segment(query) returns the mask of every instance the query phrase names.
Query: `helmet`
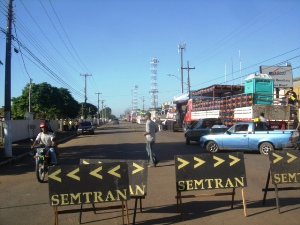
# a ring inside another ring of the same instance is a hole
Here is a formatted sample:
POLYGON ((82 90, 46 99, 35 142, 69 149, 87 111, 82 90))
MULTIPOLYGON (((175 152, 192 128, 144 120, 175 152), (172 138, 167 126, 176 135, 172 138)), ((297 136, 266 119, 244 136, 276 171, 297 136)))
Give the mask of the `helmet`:
POLYGON ((40 128, 44 127, 47 128, 47 126, 46 122, 43 122, 40 124, 40 128))

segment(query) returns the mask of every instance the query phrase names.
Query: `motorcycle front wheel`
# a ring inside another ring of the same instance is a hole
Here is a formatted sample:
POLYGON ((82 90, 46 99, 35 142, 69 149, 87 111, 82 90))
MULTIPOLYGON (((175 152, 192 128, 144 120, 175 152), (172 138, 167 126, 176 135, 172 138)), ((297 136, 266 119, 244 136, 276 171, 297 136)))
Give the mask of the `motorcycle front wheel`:
POLYGON ((44 181, 45 176, 47 169, 45 163, 46 162, 38 161, 36 167, 36 172, 37 180, 41 183, 45 182, 44 181))

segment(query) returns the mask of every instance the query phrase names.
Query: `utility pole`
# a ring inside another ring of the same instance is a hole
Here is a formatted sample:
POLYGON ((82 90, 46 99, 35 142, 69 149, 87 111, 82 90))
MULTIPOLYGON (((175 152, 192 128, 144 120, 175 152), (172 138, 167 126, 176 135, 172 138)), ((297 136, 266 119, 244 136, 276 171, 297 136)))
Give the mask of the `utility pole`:
POLYGON ((98 110, 97 108, 98 112, 98 120, 100 118, 99 111, 99 95, 103 93, 98 93, 100 92, 96 93, 94 93, 98 95, 98 110))
POLYGON ((191 68, 189 66, 189 61, 187 61, 187 68, 181 68, 183 69, 187 69, 188 71, 188 80, 187 85, 188 83, 188 88, 189 100, 191 98, 190 83, 190 77, 189 72, 191 69, 195 69, 195 67, 191 68))
POLYGON ((31 112, 31 91, 32 83, 32 79, 30 78, 29 92, 29 112, 31 112))
POLYGON ((84 91, 85 95, 84 110, 84 119, 87 119, 86 110, 86 106, 87 96, 87 92, 86 94, 87 90, 86 92, 87 89, 86 86, 87 88, 86 79, 87 76, 91 76, 93 75, 85 74, 80 74, 80 76, 84 76, 85 78, 85 84, 84 91))
POLYGON ((181 70, 180 68, 181 74, 181 93, 183 93, 183 50, 185 50, 186 45, 184 42, 182 45, 181 41, 178 45, 178 51, 180 52, 181 56, 181 70))
POLYGON ((4 93, 5 99, 4 113, 5 115, 4 133, 5 155, 7 157, 11 157, 12 155, 12 141, 11 137, 12 133, 11 128, 11 36, 12 14, 12 0, 8 0, 8 10, 7 19, 6 40, 6 50, 5 71, 5 95, 4 93))
POLYGON ((102 109, 101 114, 102 122, 104 122, 103 119, 103 104, 105 100, 103 100, 101 101, 102 105, 102 109))

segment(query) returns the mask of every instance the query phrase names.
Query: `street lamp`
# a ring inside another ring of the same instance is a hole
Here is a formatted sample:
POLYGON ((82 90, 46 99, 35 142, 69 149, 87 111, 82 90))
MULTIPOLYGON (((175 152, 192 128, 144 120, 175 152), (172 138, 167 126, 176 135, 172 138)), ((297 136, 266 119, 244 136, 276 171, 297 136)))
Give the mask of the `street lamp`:
MULTIPOLYGON (((171 74, 167 74, 167 76, 173 76, 177 78, 177 79, 181 81, 181 80, 178 76, 171 74)), ((181 82, 184 83, 185 85, 189 85, 183 81, 181 82)))

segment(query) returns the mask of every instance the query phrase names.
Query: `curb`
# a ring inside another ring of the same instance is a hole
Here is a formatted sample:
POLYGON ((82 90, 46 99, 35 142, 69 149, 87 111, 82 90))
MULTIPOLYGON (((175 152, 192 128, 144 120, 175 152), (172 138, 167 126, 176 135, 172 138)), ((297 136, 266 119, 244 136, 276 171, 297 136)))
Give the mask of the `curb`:
MULTIPOLYGON (((31 151, 29 151, 21 155, 9 157, 8 159, 0 163, 0 167, 7 165, 11 165, 18 161, 19 161, 23 158, 29 155, 34 155, 35 151, 33 150, 31 151)), ((58 140, 57 143, 59 143, 70 139, 76 136, 76 134, 73 134, 68 137, 58 140)))

